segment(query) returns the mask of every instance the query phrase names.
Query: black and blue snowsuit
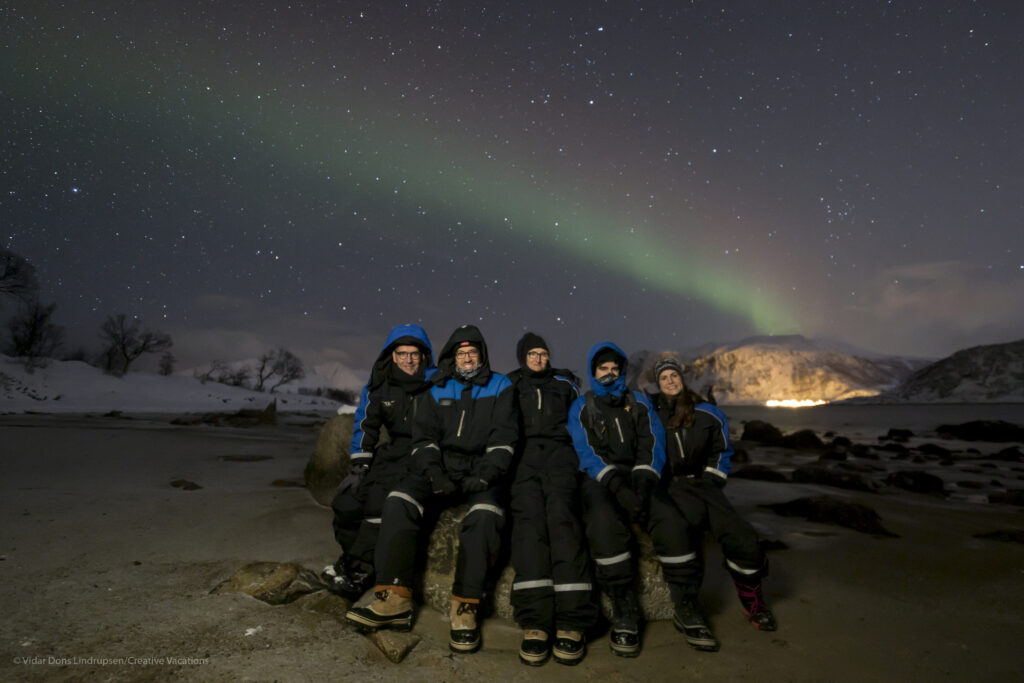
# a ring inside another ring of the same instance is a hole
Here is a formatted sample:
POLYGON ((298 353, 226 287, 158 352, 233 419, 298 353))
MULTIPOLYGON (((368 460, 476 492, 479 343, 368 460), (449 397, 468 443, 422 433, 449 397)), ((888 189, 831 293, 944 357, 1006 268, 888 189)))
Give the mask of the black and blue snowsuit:
POLYGON ((557 630, 586 631, 597 619, 597 604, 592 587, 590 567, 580 515, 579 488, 581 479, 578 460, 566 427, 570 407, 580 394, 575 376, 567 371, 548 368, 538 373, 525 368, 525 356, 519 359, 524 366, 508 374, 517 391, 522 422, 522 442, 512 484, 510 507, 513 517, 511 554, 515 575, 511 595, 515 621, 525 629, 540 629, 552 635, 557 630))
POLYGON ((416 406, 415 399, 431 386, 429 380, 436 370, 432 362, 432 347, 425 331, 418 324, 399 325, 391 330, 373 367, 369 382, 364 386, 354 418, 349 460, 350 472, 369 466, 356 487, 347 487, 344 482, 332 500, 334 534, 343 551, 342 560, 348 570, 372 575, 374 566, 374 552, 381 522, 381 511, 385 496, 409 474, 409 459, 412 449, 412 427, 416 406), (392 355, 393 349, 403 345, 414 345, 420 349, 422 356, 419 372, 411 377, 394 365, 392 355), (388 437, 381 441, 381 429, 388 437))
POLYGON ((506 376, 490 370, 485 341, 476 326, 465 325, 455 330, 441 351, 431 388, 420 397, 413 428, 412 473, 390 492, 383 506, 382 527, 375 557, 378 586, 413 587, 415 558, 422 522, 427 508, 467 502, 470 507, 462 522, 452 594, 463 602, 478 602, 483 597, 487 573, 497 559, 505 516, 503 504, 507 476, 518 438, 518 423, 514 389, 506 376), (464 382, 455 371, 455 350, 467 341, 481 350, 481 371, 464 382), (456 486, 448 495, 435 494, 440 480, 456 486), (473 484, 485 482, 483 490, 473 484))
POLYGON ((685 521, 659 482, 665 461, 664 429, 648 398, 639 392, 628 392, 625 381, 627 360, 620 348, 609 342, 601 342, 592 347, 587 361, 591 372, 590 391, 576 400, 570 410, 568 426, 581 468, 587 474, 581 487, 584 521, 599 585, 610 594, 618 587, 631 584, 633 577, 631 518, 641 524, 651 537, 666 580, 669 584, 680 584, 687 575, 686 565, 696 559, 685 521), (617 354, 621 373, 613 384, 604 386, 593 377, 594 358, 607 348, 617 354), (637 510, 626 510, 619 492, 631 489, 643 507, 637 510))
POLYGON ((668 494, 687 521, 691 536, 690 545, 698 553, 695 561, 686 563, 681 592, 688 597, 696 597, 703 579, 704 563, 702 548, 703 534, 706 527, 722 546, 726 568, 739 583, 750 584, 757 582, 767 573, 767 559, 755 530, 730 504, 723 491, 731 466, 732 449, 727 418, 718 407, 706 402, 694 402, 692 425, 676 424, 680 418, 674 419, 676 404, 662 393, 652 395, 652 402, 666 429, 667 461, 664 476, 668 483, 668 494))

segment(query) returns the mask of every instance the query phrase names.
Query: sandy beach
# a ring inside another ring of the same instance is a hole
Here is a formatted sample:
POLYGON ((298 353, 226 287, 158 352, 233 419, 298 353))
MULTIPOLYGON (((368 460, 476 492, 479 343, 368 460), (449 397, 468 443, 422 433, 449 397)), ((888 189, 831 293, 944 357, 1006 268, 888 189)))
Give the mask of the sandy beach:
MULTIPOLYGON (((759 633, 744 621, 715 546, 709 548, 709 573, 701 599, 723 648, 713 655, 691 651, 667 621, 647 624, 642 655, 634 661, 612 656, 604 639, 590 643, 588 658, 579 666, 527 668, 516 660, 520 632, 512 623, 493 618, 485 624, 483 651, 468 657, 448 653, 446 617, 425 608, 413 631, 424 638, 401 664, 391 664, 373 644, 331 614, 306 610, 298 604, 271 606, 245 595, 210 591, 251 561, 295 562, 316 571, 336 557, 328 509, 317 504, 300 484, 321 417, 292 415, 274 425, 249 428, 170 425, 168 416, 130 419, 73 415, 0 415, 2 502, 0 676, 3 680, 432 681, 516 680, 1005 681, 1024 680, 1024 665, 1017 649, 1024 634, 1024 544, 973 537, 991 531, 1024 529, 1020 507, 972 503, 905 492, 870 494, 816 485, 733 480, 726 491, 765 536, 787 546, 770 552, 772 571, 764 586, 781 626, 776 633, 759 633), (759 506, 822 493, 870 505, 898 538, 880 538, 844 528, 783 517, 759 506), (200 485, 193 491, 171 485, 180 479, 200 485)), ((1020 465, 1001 473, 1020 480, 1020 465)))

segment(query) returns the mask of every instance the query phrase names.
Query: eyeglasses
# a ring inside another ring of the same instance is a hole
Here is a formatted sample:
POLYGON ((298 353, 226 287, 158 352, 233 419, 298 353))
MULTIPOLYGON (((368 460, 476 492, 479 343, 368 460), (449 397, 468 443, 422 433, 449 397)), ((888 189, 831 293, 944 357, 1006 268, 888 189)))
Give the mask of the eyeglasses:
POLYGON ((418 351, 396 351, 395 354, 396 358, 401 361, 412 360, 419 360, 422 354, 418 351))
POLYGON ((478 358, 480 355, 480 351, 475 349, 469 349, 467 350, 460 350, 455 353, 455 357, 457 360, 461 360, 469 358, 478 358))
POLYGON ((527 358, 538 359, 546 359, 550 357, 550 353, 543 351, 528 351, 526 354, 527 358))

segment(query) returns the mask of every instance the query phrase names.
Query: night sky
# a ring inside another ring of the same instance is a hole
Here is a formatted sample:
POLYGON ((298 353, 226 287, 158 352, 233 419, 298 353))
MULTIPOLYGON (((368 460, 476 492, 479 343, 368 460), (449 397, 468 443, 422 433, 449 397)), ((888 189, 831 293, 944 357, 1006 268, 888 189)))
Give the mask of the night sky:
POLYGON ((333 359, 366 369, 392 325, 419 321, 438 349, 456 325, 471 321, 487 336, 497 370, 512 368, 514 342, 528 328, 548 338, 556 365, 582 369, 591 343, 610 338, 627 350, 681 348, 761 334, 804 334, 884 353, 938 357, 967 346, 1024 338, 1024 2, 773 2, 260 2, 178 0, 163 2, 3 2, 0 6, 0 123, 0 242, 38 267, 44 302, 54 301, 70 347, 99 348, 98 327, 107 314, 125 312, 172 336, 181 366, 251 357, 282 344, 311 364, 333 359))

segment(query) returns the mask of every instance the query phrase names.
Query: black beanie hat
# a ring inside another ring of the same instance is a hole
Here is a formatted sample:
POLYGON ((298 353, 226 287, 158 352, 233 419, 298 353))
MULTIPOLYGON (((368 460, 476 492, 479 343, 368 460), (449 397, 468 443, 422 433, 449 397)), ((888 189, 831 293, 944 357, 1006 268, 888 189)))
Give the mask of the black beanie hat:
POLYGON ((683 366, 680 360, 674 357, 667 357, 661 359, 656 362, 653 368, 653 374, 655 382, 658 382, 660 376, 663 371, 671 369, 676 371, 682 378, 683 374, 683 366))
POLYGON ((594 355, 591 364, 591 374, 593 377, 597 367, 602 364, 613 360, 618 366, 621 373, 624 364, 625 358, 611 347, 606 347, 594 355))
POLYGON ((550 352, 550 350, 545 340, 538 335, 528 331, 517 343, 516 352, 516 356, 520 366, 526 366, 526 355, 528 351, 537 348, 542 348, 550 352))

